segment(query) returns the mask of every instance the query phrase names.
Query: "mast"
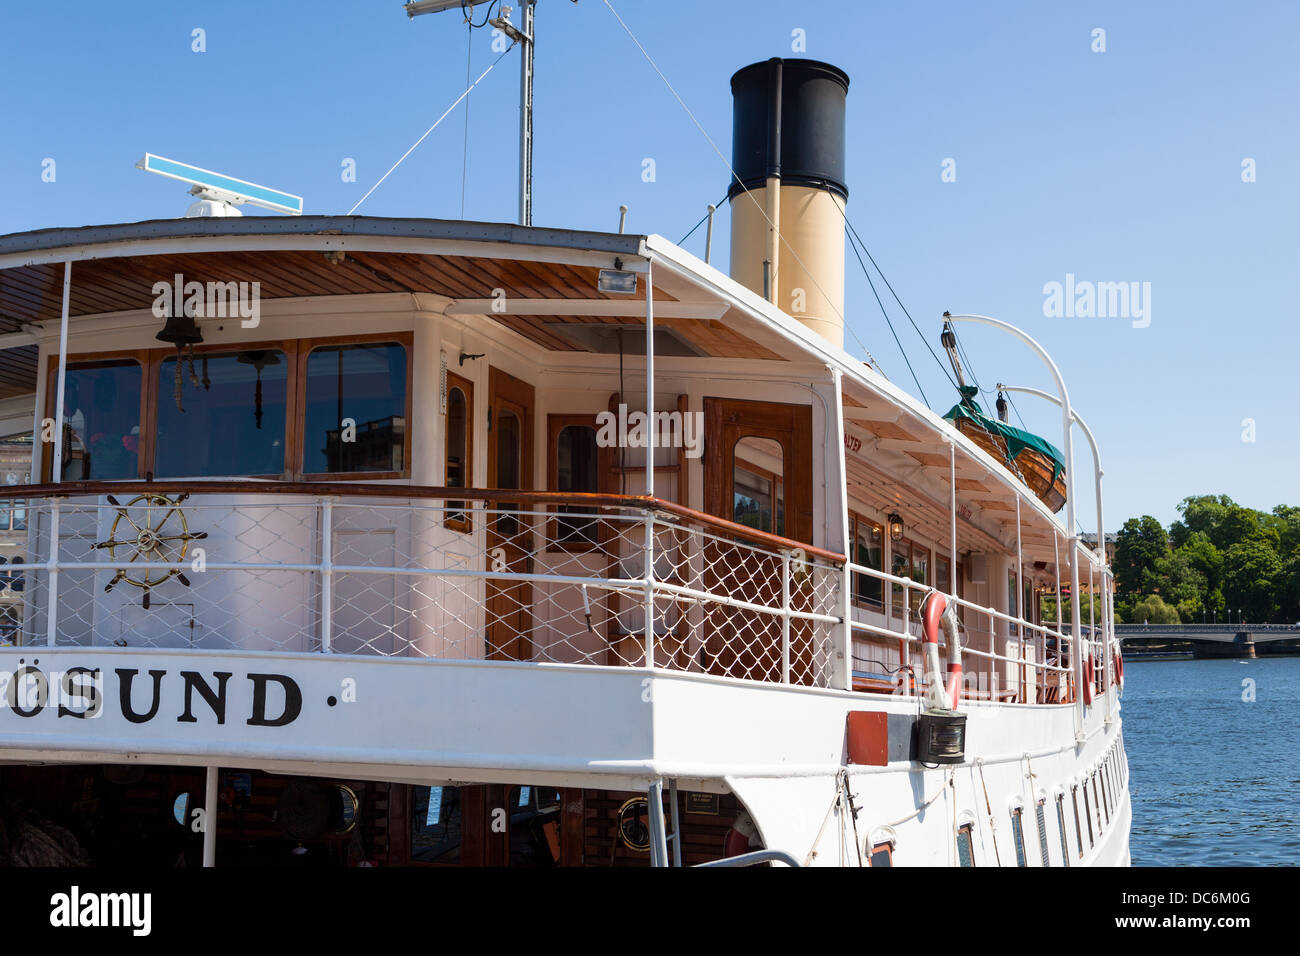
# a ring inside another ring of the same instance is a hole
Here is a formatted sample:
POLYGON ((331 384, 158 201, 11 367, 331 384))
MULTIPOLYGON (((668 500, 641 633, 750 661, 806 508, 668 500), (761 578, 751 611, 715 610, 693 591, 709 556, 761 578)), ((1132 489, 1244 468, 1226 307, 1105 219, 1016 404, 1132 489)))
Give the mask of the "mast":
MULTIPOLYGON (((529 226, 532 221, 533 96, 534 55, 533 36, 536 0, 522 0, 522 30, 513 25, 508 18, 510 7, 502 7, 502 15, 488 20, 489 24, 510 38, 512 42, 521 44, 519 177, 518 210, 519 225, 529 226)), ((411 0, 403 6, 409 18, 456 9, 461 10, 463 15, 472 17, 473 7, 490 0, 411 0)))

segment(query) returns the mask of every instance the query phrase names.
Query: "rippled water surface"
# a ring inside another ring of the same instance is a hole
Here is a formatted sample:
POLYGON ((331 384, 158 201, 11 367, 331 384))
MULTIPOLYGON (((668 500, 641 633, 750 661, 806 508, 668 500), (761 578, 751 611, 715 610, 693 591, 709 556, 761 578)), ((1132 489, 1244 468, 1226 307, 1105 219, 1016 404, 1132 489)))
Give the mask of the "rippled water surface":
POLYGON ((1300 862, 1300 815, 1295 806, 1300 775, 1300 657, 1281 657, 1242 661, 1126 661, 1123 715, 1133 809, 1131 855, 1134 866, 1193 866, 1294 865, 1300 862))

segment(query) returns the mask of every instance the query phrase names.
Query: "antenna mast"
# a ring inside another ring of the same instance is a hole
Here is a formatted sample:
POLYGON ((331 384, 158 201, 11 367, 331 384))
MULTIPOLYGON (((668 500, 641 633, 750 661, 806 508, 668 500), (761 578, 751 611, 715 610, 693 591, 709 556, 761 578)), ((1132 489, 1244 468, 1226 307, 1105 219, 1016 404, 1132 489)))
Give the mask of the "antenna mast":
MULTIPOLYGON (((519 182, 518 218, 521 225, 532 225, 533 113, 534 47, 534 25, 536 0, 521 0, 522 12, 522 29, 515 27, 509 20, 512 7, 502 5, 500 15, 489 20, 490 24, 521 46, 519 182)), ((455 9, 470 17, 475 6, 496 0, 411 0, 404 5, 408 18, 455 9)))

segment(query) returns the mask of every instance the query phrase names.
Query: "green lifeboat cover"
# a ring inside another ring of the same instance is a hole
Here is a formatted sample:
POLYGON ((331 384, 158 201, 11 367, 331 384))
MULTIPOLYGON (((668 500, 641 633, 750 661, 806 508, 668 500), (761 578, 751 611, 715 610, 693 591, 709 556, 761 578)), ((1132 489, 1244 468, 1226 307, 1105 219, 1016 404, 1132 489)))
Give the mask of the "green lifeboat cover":
POLYGON ((1003 437, 1006 441, 1009 456, 1013 459, 1025 450, 1037 452, 1049 458, 1053 464, 1053 485, 1059 479, 1064 469, 1064 456, 1054 445, 1039 436, 986 416, 974 399, 978 392, 978 387, 966 385, 960 388, 964 400, 942 417, 955 423, 960 418, 968 419, 991 434, 1003 437))

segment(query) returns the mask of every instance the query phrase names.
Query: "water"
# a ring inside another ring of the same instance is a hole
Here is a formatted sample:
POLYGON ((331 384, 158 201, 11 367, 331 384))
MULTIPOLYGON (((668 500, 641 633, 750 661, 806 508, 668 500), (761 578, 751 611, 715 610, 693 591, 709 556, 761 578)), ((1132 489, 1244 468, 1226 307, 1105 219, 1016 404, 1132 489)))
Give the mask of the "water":
POLYGON ((1300 732, 1296 729, 1300 689, 1300 657, 1279 657, 1245 661, 1126 661, 1122 716, 1129 763, 1133 816, 1130 852, 1134 866, 1207 866, 1294 865, 1300 861, 1300 828, 1294 803, 1300 780, 1300 732), (1243 700, 1250 681, 1254 681, 1254 703, 1243 700))

